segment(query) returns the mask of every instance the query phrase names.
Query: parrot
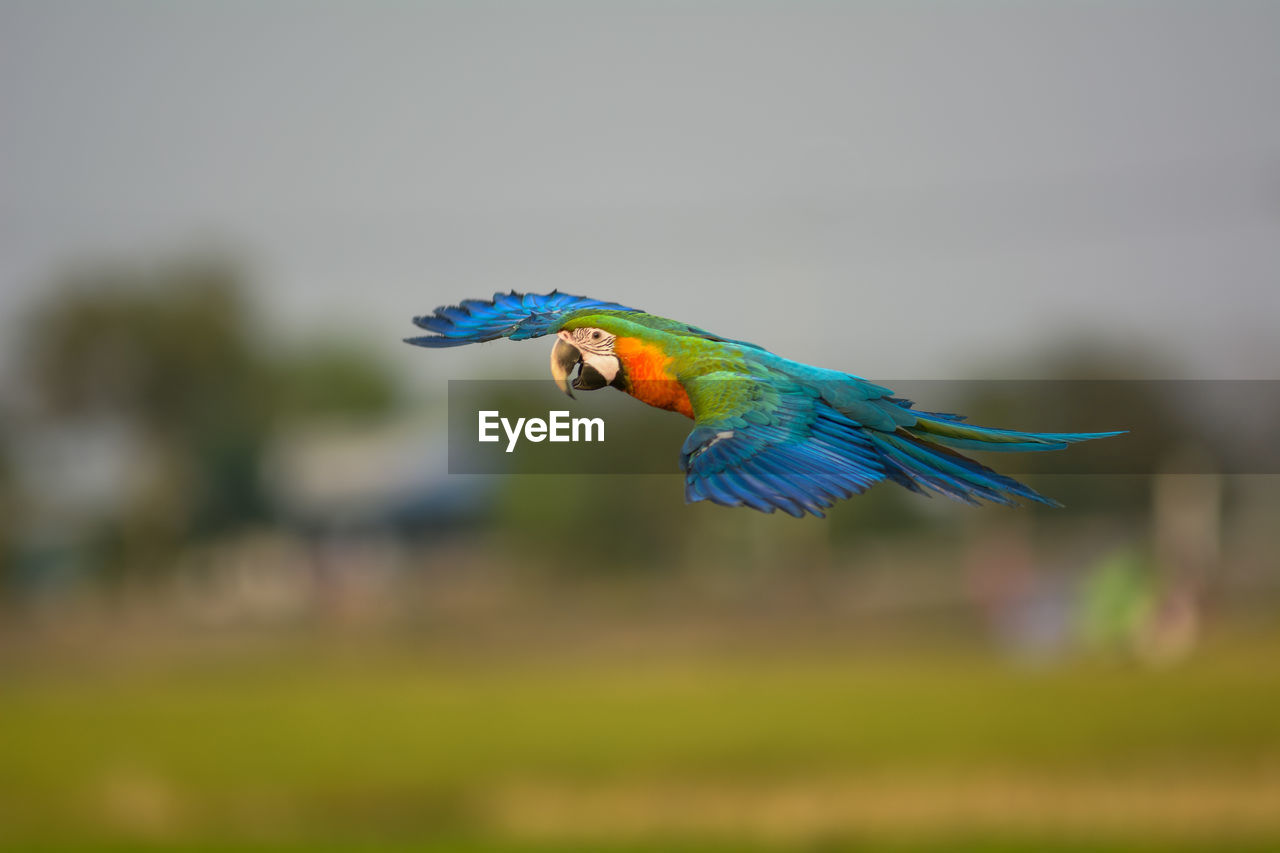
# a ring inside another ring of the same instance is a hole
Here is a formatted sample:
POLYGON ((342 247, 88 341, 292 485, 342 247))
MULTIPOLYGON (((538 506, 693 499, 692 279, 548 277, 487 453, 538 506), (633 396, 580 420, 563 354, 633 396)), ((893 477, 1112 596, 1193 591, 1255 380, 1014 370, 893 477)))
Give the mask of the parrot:
POLYGON ((778 509, 795 517, 824 516, 824 511, 880 482, 892 482, 922 495, 934 492, 965 503, 1016 505, 1021 500, 1051 506, 1061 504, 961 453, 965 451, 1048 451, 1089 440, 1120 435, 1126 431, 1041 433, 969 425, 961 415, 923 411, 891 390, 851 374, 792 361, 753 343, 720 336, 699 327, 649 314, 617 303, 562 293, 526 294, 497 292, 491 300, 468 299, 413 319, 414 325, 430 334, 403 339, 407 344, 436 349, 506 339, 518 341, 553 335, 549 367, 556 386, 573 399, 573 392, 615 388, 653 407, 682 414, 694 423, 678 457, 686 501, 748 507, 768 514, 778 509))

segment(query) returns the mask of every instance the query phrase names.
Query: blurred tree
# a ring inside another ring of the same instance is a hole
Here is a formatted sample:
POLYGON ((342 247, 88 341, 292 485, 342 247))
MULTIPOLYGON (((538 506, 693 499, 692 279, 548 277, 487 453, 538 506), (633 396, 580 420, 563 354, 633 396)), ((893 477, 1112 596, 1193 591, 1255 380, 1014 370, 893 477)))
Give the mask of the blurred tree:
MULTIPOLYGON (((19 511, 10 458, 7 451, 9 441, 4 429, 0 434, 0 598, 1 600, 13 582, 12 574, 14 569, 14 536, 15 520, 19 511)), ((0 430, 9 423, 7 418, 0 416, 0 430)))
POLYGON ((353 348, 315 347, 277 356, 261 343, 265 339, 247 304, 242 276, 232 263, 217 258, 181 261, 148 271, 119 267, 94 269, 68 277, 34 313, 28 327, 20 362, 32 394, 37 424, 124 422, 136 433, 143 448, 132 486, 97 537, 102 552, 116 570, 143 572, 167 566, 185 541, 219 535, 270 516, 259 472, 264 445, 275 423, 292 418, 387 411, 396 401, 395 385, 386 368, 353 348))
POLYGON ((940 521, 928 513, 932 508, 924 504, 924 499, 891 483, 881 483, 853 499, 839 503, 828 512, 833 545, 842 546, 865 540, 868 535, 919 537, 937 531, 940 521))
POLYGON ((388 367, 357 344, 323 342, 303 347, 280 358, 275 370, 275 400, 278 415, 282 417, 375 416, 384 415, 400 404, 399 390, 388 367))
MULTIPOLYGON (((1156 380, 1134 380, 1138 377, 1170 375, 1174 372, 1150 353, 1093 342, 1079 342, 1046 350, 1040 358, 1042 380, 972 383, 972 393, 958 407, 972 422, 1034 430, 1128 430, 1128 435, 1077 445, 1064 452, 1020 455, 983 454, 982 460, 1036 486, 1035 474, 1086 474, 1094 476, 1055 477, 1044 489, 1072 509, 1137 512, 1146 508, 1150 494, 1150 476, 1195 431, 1168 392, 1177 385, 1156 380)), ((1032 511, 1054 513, 1052 509, 1036 506, 1032 511)))
POLYGON ((237 272, 226 262, 205 260, 171 265, 148 273, 119 267, 82 272, 64 281, 35 313, 28 327, 23 363, 40 420, 53 423, 122 420, 138 433, 143 448, 133 492, 124 496, 101 539, 111 544, 112 565, 141 569, 166 562, 181 542, 192 536, 215 533, 263 514, 264 507, 256 483, 256 456, 269 413, 268 376, 257 351, 237 272))
POLYGON ((149 274, 123 269, 100 270, 71 276, 37 312, 28 329, 25 364, 42 406, 53 416, 123 415, 159 431, 191 430, 209 418, 247 422, 262 418, 268 397, 236 271, 223 262, 177 264, 149 274))

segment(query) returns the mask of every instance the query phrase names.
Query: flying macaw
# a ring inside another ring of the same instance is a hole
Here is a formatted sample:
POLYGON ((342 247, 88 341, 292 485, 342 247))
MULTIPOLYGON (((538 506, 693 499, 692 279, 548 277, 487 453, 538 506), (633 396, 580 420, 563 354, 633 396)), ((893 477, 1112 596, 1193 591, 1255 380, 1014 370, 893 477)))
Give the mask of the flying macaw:
POLYGON ((434 334, 404 339, 417 346, 441 348, 508 338, 517 341, 555 334, 550 363, 553 379, 565 394, 613 386, 654 407, 678 412, 694 420, 694 427, 680 451, 687 503, 707 500, 726 506, 747 506, 769 514, 778 508, 796 517, 815 514, 886 479, 924 495, 929 489, 976 506, 982 500, 1013 506, 1017 497, 1056 507, 1058 502, 957 452, 961 450, 1014 451, 1057 450, 1074 443, 1123 433, 1032 433, 965 425, 963 416, 914 410, 912 401, 896 398, 891 390, 850 374, 794 362, 761 347, 611 302, 554 292, 544 295, 512 293, 485 300, 468 300, 413 319, 417 326, 434 334))

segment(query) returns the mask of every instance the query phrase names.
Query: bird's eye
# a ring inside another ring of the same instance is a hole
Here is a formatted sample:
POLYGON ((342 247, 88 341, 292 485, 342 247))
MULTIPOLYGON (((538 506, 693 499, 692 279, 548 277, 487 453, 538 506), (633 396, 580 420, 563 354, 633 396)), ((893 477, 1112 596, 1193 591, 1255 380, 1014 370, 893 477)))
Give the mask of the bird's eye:
POLYGON ((596 330, 591 333, 592 340, 597 340, 601 339, 602 335, 601 331, 596 330))

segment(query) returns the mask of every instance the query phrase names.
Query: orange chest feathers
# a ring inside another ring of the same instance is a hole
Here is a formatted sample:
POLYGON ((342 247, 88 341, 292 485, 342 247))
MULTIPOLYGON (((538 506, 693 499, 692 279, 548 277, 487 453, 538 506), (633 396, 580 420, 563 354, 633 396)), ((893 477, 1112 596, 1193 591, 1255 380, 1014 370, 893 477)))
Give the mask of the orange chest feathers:
POLYGON ((614 344, 614 353, 619 358, 627 380, 624 390, 637 399, 654 407, 678 412, 692 419, 693 413, 688 394, 668 368, 673 359, 653 344, 634 338, 618 337, 614 344))

